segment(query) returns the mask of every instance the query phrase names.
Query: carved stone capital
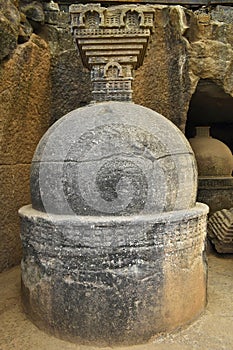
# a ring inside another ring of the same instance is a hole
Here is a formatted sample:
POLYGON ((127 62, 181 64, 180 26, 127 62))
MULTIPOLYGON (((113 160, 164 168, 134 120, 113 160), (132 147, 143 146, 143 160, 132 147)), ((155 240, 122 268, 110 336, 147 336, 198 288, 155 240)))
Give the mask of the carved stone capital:
POLYGON ((133 69, 137 69, 143 62, 150 35, 153 28, 154 14, 154 10, 152 6, 142 5, 121 5, 117 6, 103 7, 100 4, 70 5, 71 23, 72 31, 82 59, 83 65, 92 71, 93 93, 94 101, 106 101, 110 100, 129 101, 132 99, 132 93, 131 84, 133 77, 132 73, 133 69))

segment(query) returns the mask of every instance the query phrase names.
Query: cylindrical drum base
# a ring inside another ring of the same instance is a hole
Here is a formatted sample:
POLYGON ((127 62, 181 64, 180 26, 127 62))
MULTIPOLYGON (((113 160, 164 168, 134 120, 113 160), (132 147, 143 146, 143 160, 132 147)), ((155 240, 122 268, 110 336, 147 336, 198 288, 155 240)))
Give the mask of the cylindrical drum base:
POLYGON ((199 315, 204 308, 206 301, 206 266, 203 254, 206 231, 206 216, 209 208, 203 204, 198 204, 192 209, 152 215, 119 217, 95 217, 51 215, 37 211, 28 206, 21 208, 20 213, 22 224, 21 238, 23 243, 22 278, 22 298, 25 311, 34 323, 40 328, 61 338, 74 342, 98 345, 136 344, 146 342, 155 334, 172 330, 191 321, 199 315))

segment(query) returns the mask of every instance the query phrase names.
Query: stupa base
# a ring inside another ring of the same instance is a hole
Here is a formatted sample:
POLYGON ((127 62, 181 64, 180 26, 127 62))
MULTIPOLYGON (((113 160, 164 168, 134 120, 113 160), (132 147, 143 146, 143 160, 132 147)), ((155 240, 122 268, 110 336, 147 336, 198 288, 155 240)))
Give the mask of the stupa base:
POLYGON ((216 177, 199 177, 198 182, 198 201, 206 203, 209 206, 210 214, 211 215, 217 211, 224 209, 228 209, 233 207, 233 177, 216 177))
POLYGON ((100 217, 51 215, 34 210, 31 206, 25 206, 19 210, 22 221, 21 235, 24 254, 22 262, 22 298, 25 311, 33 322, 40 328, 60 338, 78 343, 103 346, 108 345, 128 345, 146 342, 157 333, 170 331, 195 319, 204 309, 206 302, 206 263, 203 255, 206 230, 206 216, 209 209, 206 205, 198 203, 194 208, 153 215, 117 216, 100 217))

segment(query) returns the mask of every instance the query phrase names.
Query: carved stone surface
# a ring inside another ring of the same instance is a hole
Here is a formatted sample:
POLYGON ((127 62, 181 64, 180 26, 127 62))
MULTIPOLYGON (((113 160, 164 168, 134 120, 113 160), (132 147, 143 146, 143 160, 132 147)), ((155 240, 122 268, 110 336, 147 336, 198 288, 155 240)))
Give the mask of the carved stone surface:
POLYGON ((208 227, 208 236, 214 245, 218 253, 233 253, 233 208, 228 209, 230 210, 225 209, 215 212, 209 219, 207 229, 208 227))
POLYGON ((20 209, 22 224, 21 236, 23 245, 22 276, 22 290, 24 309, 31 319, 41 328, 59 337, 75 342, 99 345, 135 344, 148 341, 154 334, 174 329, 196 318, 204 308, 206 301, 206 267, 203 255, 208 207, 202 204, 196 204, 197 174, 193 152, 183 134, 169 121, 150 109, 126 102, 106 102, 92 105, 75 110, 59 120, 47 132, 37 148, 33 161, 31 179, 32 205, 20 209))
POLYGON ((210 216, 217 211, 219 211, 224 208, 227 209, 231 208, 233 205, 233 176, 229 177, 198 177, 198 188, 197 201, 205 203, 210 207, 210 216))
POLYGON ((150 35, 153 25, 153 16, 154 10, 151 6, 135 5, 128 5, 107 7, 101 7, 100 4, 88 4, 86 5, 71 5, 70 10, 72 22, 71 23, 73 34, 80 52, 84 66, 91 70, 91 75, 93 84, 93 88, 92 92, 94 101, 107 101, 111 100, 122 101, 131 101, 132 97, 132 90, 131 85, 133 77, 133 69, 137 68, 142 64, 150 35))
POLYGON ((114 102, 93 105, 73 111, 52 126, 40 141, 32 162, 31 175, 31 194, 33 207, 38 210, 58 214, 97 215, 126 215, 142 213, 146 214, 191 208, 195 205, 197 180, 196 165, 192 150, 185 137, 173 124, 157 113, 142 106, 120 102, 114 102))
MULTIPOLYGON (((11 25, 4 19, 1 25, 0 43, 2 42, 0 53, 1 83, 1 122, 4 126, 2 130, 1 147, 2 151, 0 168, 2 174, 1 187, 2 202, 1 219, 1 237, 0 270, 8 268, 20 262, 20 244, 17 208, 29 202, 29 170, 23 169, 30 166, 31 156, 25 161, 25 154, 32 154, 36 143, 49 125, 70 111, 91 102, 91 85, 89 74, 83 66, 77 50, 73 44, 69 26, 69 14, 62 11, 68 9, 68 3, 78 2, 78 0, 59 0, 61 11, 49 11, 49 7, 45 7, 45 24, 37 22, 41 27, 32 36, 32 27, 24 14, 17 15, 14 28, 10 29, 13 24, 14 8, 11 1, 1 0, 1 15, 11 20, 11 25), (29 63, 28 59, 38 47, 37 57, 29 63), (28 123, 25 119, 25 106, 27 106, 28 123), (42 37, 50 44, 45 48, 42 37), (17 69, 12 61, 19 62, 17 69), (7 4, 11 4, 13 14, 7 4), (5 8, 10 16, 6 17, 5 8), (4 27, 8 23, 6 33, 4 27), (21 44, 17 46, 17 38, 21 44)), ((191 96, 199 79, 209 79, 217 83, 224 91, 233 96, 232 72, 233 14, 233 6, 218 6, 208 7, 210 14, 209 24, 199 22, 199 13, 180 6, 166 6, 154 5, 154 27, 147 53, 142 66, 136 70, 133 82, 133 90, 134 102, 153 109, 170 119, 181 129, 185 131, 185 124, 191 96)), ((198 201, 212 204, 213 211, 233 207, 233 184, 230 191, 222 190, 220 181, 216 197, 209 198, 208 186, 205 190, 205 198, 200 192, 198 201)), ((203 95, 205 109, 201 111, 213 111, 218 103, 220 107, 220 123, 226 121, 226 107, 231 101, 214 98, 217 104, 207 104, 207 96, 203 95)), ((224 131, 232 145, 232 119, 229 107, 229 119, 224 131)))
POLYGON ((191 209, 151 215, 139 215, 124 217, 70 216, 57 216, 56 220, 48 214, 34 210, 29 206, 24 207, 19 211, 22 218, 22 234, 24 257, 22 263, 22 296, 25 310, 34 323, 44 330, 64 339, 75 342, 102 346, 122 344, 135 344, 148 341, 154 334, 171 330, 196 318, 204 308, 206 301, 206 284, 205 267, 202 255, 204 247, 207 206, 198 205, 191 209))

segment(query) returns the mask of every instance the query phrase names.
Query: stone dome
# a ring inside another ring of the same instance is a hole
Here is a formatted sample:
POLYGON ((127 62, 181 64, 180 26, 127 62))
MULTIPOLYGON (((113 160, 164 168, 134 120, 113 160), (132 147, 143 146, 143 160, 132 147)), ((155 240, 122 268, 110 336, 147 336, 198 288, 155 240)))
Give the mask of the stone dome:
POLYGON ((221 141, 210 136, 209 131, 210 127, 196 127, 197 132, 196 137, 189 140, 195 154, 197 162, 199 176, 208 177, 228 177, 232 175, 233 167, 233 156, 230 149, 221 141))
POLYGON ((31 189, 32 207, 38 210, 56 214, 85 215, 128 215, 158 213, 191 208, 195 206, 197 186, 197 175, 195 159, 192 149, 181 131, 171 122, 156 112, 149 109, 132 103, 122 102, 105 102, 74 110, 55 123, 47 132, 39 143, 32 162, 31 175, 31 189))

